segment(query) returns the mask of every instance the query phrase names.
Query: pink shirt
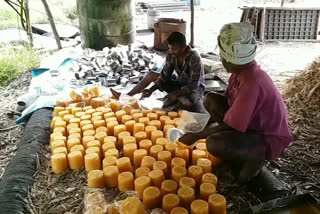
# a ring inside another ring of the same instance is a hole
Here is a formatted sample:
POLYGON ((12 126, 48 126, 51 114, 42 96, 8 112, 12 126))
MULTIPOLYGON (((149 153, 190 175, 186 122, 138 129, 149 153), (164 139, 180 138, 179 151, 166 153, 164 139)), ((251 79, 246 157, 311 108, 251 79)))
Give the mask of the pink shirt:
POLYGON ((225 123, 235 129, 243 133, 247 132, 248 130, 263 134, 265 137, 265 143, 267 147, 267 160, 272 160, 278 157, 282 152, 292 141, 292 137, 289 130, 287 116, 286 106, 280 93, 268 75, 267 75, 254 60, 247 70, 236 74, 232 74, 229 80, 229 84, 225 94, 228 99, 228 101, 230 108, 226 113, 224 119, 225 123))

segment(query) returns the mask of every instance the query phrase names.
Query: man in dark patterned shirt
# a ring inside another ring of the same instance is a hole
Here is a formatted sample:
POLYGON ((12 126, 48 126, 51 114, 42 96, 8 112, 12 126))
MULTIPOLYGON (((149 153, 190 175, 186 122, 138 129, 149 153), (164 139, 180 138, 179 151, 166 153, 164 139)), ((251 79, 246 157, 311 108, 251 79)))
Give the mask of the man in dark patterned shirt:
MULTIPOLYGON (((196 112, 203 112, 202 103, 202 97, 205 90, 204 73, 204 68, 199 53, 186 44, 186 38, 182 33, 174 32, 168 37, 168 42, 169 52, 166 58, 165 64, 160 74, 153 72, 149 72, 144 79, 131 90, 128 95, 133 95, 142 92, 142 97, 149 97, 156 90, 165 91, 169 94, 165 97, 164 104, 164 108, 175 110, 181 109, 196 112), (145 88, 152 82, 156 83, 151 88, 147 89, 145 88)), ((115 96, 120 96, 115 91, 111 90, 115 96)))

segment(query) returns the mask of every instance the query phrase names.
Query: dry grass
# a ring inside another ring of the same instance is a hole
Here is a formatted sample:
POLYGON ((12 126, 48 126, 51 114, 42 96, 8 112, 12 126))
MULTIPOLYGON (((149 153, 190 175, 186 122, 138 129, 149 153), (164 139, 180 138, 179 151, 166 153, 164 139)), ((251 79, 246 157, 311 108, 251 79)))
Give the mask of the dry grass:
POLYGON ((319 167, 320 161, 320 121, 320 57, 312 63, 312 64, 299 74, 287 81, 283 88, 283 93, 288 107, 289 123, 294 135, 294 141, 277 160, 273 161, 270 166, 271 170, 275 172, 292 192, 294 194, 311 193, 319 203, 320 201, 320 171, 319 167))
POLYGON ((73 213, 81 213, 83 205, 83 199, 86 183, 86 173, 84 169, 80 170, 76 170, 68 171, 62 174, 54 175, 50 167, 50 151, 47 147, 41 152, 40 157, 39 168, 35 175, 35 182, 28 196, 27 201, 28 201, 27 206, 28 213, 50 213, 54 214, 70 212, 73 213))
POLYGON ((319 138, 320 132, 320 126, 319 128, 320 120, 320 107, 319 109, 320 101, 320 57, 310 65, 310 66, 296 76, 289 80, 284 87, 284 95, 288 108, 290 125, 293 131, 295 136, 300 136, 297 138, 310 139, 310 140, 319 138))

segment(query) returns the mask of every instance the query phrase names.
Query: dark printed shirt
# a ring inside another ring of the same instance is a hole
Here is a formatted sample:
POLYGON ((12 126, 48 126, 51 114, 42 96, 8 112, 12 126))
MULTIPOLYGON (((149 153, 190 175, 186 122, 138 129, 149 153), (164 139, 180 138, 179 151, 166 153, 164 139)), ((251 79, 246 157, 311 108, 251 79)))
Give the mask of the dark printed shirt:
POLYGON ((186 95, 191 96, 193 102, 197 102, 201 97, 205 87, 204 72, 204 67, 200 56, 198 52, 188 47, 187 53, 184 65, 183 65, 182 69, 179 68, 176 57, 170 54, 167 55, 165 64, 162 70, 160 77, 155 83, 160 90, 165 90, 166 86, 169 82, 172 84, 172 82, 176 84, 180 90, 183 90, 183 94, 186 95), (175 79, 173 73, 176 73, 176 77, 175 79))

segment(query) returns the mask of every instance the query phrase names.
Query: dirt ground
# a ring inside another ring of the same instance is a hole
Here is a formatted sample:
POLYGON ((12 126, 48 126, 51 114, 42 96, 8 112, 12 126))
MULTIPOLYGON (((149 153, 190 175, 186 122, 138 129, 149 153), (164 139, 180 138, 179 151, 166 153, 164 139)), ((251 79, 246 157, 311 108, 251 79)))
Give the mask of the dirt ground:
MULTIPOLYGON (((217 42, 217 37, 222 26, 227 23, 234 22, 239 22, 242 12, 239 7, 254 5, 267 6, 280 6, 280 0, 228 0, 220 1, 214 0, 204 0, 200 7, 196 7, 195 14, 195 45, 198 50, 202 52, 212 52, 218 55, 217 42)), ((278 85, 285 80, 303 69, 317 57, 319 56, 320 42, 316 43, 308 42, 269 42, 267 43, 259 43, 256 60, 278 85)), ((185 20, 187 22, 186 26, 187 38, 190 42, 190 13, 185 11, 180 12, 168 13, 165 12, 160 14, 160 17, 176 18, 185 20)), ((312 6, 313 8, 320 7, 320 1, 314 0, 295 0, 295 3, 286 2, 285 6, 290 7, 308 7, 312 6)), ((145 33, 137 37, 137 42, 142 43, 149 47, 153 46, 153 33, 145 33)), ((138 16, 138 28, 145 28, 147 24, 146 15, 138 16)))
MULTIPOLYGON (((42 165, 35 176, 36 182, 31 192, 28 207, 30 213, 80 213, 82 208, 82 197, 86 180, 84 171, 75 171, 56 176, 49 170, 49 152, 45 149, 41 155, 42 165)), ((297 194, 309 192, 313 193, 320 202, 320 163, 319 140, 304 140, 296 137, 295 141, 277 160, 270 163, 269 167, 284 183, 293 194, 297 194)), ((319 55, 320 43, 287 43, 278 42, 272 43, 260 44, 256 59, 268 73, 278 86, 282 86, 286 80, 303 69, 319 55)), ((204 4, 196 10, 196 47, 204 52, 215 52, 217 34, 222 25, 228 22, 239 21, 241 13, 237 6, 253 4, 280 5, 280 1, 270 0, 229 0, 219 1, 203 0, 204 4)), ((30 80, 30 73, 26 72, 20 78, 15 80, 6 88, 0 91, 0 181, 6 166, 14 154, 24 126, 15 126, 15 120, 19 114, 15 110, 17 97, 27 91, 30 80)), ((232 180, 227 178, 218 184, 223 187, 220 191, 227 196, 229 213, 238 213, 241 208, 261 203, 260 201, 243 187, 230 186, 232 180)), ((286 2, 287 6, 307 6, 320 7, 320 0, 297 0, 293 3, 286 2)), ((136 42, 142 42, 148 46, 153 43, 153 35, 139 35, 136 42)), ((166 13, 161 15, 168 17, 182 18, 189 20, 189 13, 185 12, 171 14, 166 13)), ((141 17, 143 21, 147 17, 141 17)))
POLYGON ((24 127, 23 125, 16 125, 15 120, 19 117, 20 113, 16 111, 16 101, 19 96, 27 91, 31 78, 31 74, 26 72, 19 78, 10 83, 9 86, 0 92, 0 153, 0 181, 3 174, 4 170, 6 166, 14 155, 16 150, 17 144, 19 142, 21 134, 23 133, 24 127))

